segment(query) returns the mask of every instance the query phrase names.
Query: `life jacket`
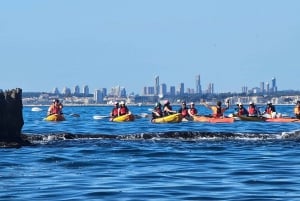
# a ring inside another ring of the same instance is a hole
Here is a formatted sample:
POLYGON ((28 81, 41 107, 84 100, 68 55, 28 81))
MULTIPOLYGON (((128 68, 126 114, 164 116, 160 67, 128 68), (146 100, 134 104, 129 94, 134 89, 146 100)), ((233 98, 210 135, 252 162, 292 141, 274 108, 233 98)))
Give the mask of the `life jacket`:
POLYGON ((250 116, 251 115, 256 115, 258 112, 255 106, 249 106, 248 111, 250 116))
POLYGON ((223 116, 223 112, 221 107, 218 107, 216 106, 212 108, 213 112, 213 117, 218 118, 222 117, 223 116))
POLYGON ((128 111, 127 107, 120 107, 119 110, 119 115, 124 115, 128 113, 128 111))
POLYGON ((244 107, 240 108, 238 108, 238 113, 236 114, 241 115, 247 115, 248 113, 244 107))
POLYGON ((112 113, 112 117, 114 117, 118 116, 118 108, 113 108, 112 113))
POLYGON ((272 108, 273 107, 269 107, 265 109, 267 110, 265 112, 268 114, 272 114, 272 112, 274 112, 272 108))
POLYGON ((184 117, 188 116, 188 110, 189 109, 186 108, 182 109, 181 113, 182 117, 184 117))
POLYGON ((197 114, 197 112, 196 108, 190 108, 190 114, 195 115, 197 114))
POLYGON ((50 108, 50 114, 61 114, 61 110, 60 106, 58 106, 52 105, 50 108))
POLYGON ((152 112, 152 118, 154 119, 155 118, 162 117, 162 112, 161 108, 158 107, 154 109, 154 112, 152 112), (155 114, 157 113, 160 115, 155 114))

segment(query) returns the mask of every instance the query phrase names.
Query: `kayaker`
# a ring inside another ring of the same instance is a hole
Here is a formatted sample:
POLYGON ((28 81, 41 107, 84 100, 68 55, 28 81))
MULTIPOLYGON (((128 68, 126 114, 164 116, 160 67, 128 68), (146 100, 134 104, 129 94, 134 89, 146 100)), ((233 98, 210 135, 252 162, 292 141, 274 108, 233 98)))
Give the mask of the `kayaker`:
POLYGON ((193 117, 194 116, 198 114, 198 112, 196 108, 195 109, 195 105, 194 102, 191 102, 190 104, 190 108, 188 110, 189 116, 193 117))
POLYGON ((266 116, 270 116, 269 118, 271 117, 272 118, 276 117, 276 110, 274 105, 271 105, 273 104, 269 101, 268 100, 267 105, 263 114, 268 115, 266 116))
POLYGON ((296 118, 299 119, 300 119, 300 101, 297 101, 297 102, 294 108, 294 113, 296 118))
POLYGON ((128 107, 126 106, 124 101, 121 101, 119 105, 118 114, 120 116, 127 114, 130 114, 128 107))
POLYGON ((222 107, 222 103, 221 101, 217 101, 216 105, 211 105, 213 106, 208 105, 205 101, 203 101, 203 105, 212 110, 213 114, 211 115, 216 118, 220 118, 224 116, 224 112, 228 109, 229 109, 229 100, 227 100, 226 103, 226 107, 222 107))
POLYGON ((248 114, 249 112, 248 116, 258 116, 259 115, 259 111, 254 103, 252 101, 249 103, 248 110, 248 114))
POLYGON ((181 106, 181 108, 179 108, 178 113, 180 113, 182 117, 183 118, 187 118, 185 119, 189 118, 190 114, 189 116, 188 107, 186 106, 186 102, 184 101, 182 101, 181 106))
POLYGON ((249 114, 248 110, 244 107, 242 103, 238 103, 237 106, 239 107, 235 110, 237 110, 237 115, 240 116, 245 116, 249 114))
POLYGON ((158 118, 163 117, 163 112, 162 111, 160 102, 157 102, 154 107, 152 111, 152 119, 154 119, 158 118))
POLYGON ((110 117, 113 118, 117 117, 119 114, 119 103, 117 102, 114 103, 114 108, 112 110, 110 114, 110 117))
POLYGON ((169 100, 165 100, 163 107, 163 116, 166 116, 177 113, 176 111, 172 110, 172 106, 170 104, 169 100))
POLYGON ((48 116, 54 114, 59 114, 59 115, 63 114, 62 111, 63 105, 58 99, 54 99, 51 105, 49 106, 47 114, 48 116))

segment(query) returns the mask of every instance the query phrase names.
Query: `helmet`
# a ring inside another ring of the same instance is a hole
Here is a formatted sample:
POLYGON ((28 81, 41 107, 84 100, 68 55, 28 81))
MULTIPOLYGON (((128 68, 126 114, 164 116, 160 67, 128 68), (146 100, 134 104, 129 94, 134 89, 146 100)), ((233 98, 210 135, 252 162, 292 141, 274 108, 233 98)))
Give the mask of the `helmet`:
POLYGON ((249 103, 250 105, 254 104, 251 100, 249 103))
POLYGON ((155 107, 160 107, 161 106, 160 102, 156 102, 158 103, 155 103, 155 107))
POLYGON ((190 105, 195 105, 194 102, 191 102, 190 105))
POLYGON ((164 103, 165 104, 169 104, 170 103, 169 100, 165 100, 164 103))
POLYGON ((116 105, 119 105, 119 103, 117 102, 113 103, 116 105))
POLYGON ((221 101, 217 101, 217 105, 220 106, 222 105, 221 101))
POLYGON ((269 101, 268 100, 267 105, 271 105, 273 104, 269 101))
POLYGON ((125 105, 125 103, 126 102, 122 101, 121 100, 120 105, 125 105))
POLYGON ((182 104, 186 105, 186 102, 184 101, 182 101, 182 104))
POLYGON ((57 102, 55 103, 59 103, 59 100, 58 99, 54 99, 53 102, 53 103, 57 102))

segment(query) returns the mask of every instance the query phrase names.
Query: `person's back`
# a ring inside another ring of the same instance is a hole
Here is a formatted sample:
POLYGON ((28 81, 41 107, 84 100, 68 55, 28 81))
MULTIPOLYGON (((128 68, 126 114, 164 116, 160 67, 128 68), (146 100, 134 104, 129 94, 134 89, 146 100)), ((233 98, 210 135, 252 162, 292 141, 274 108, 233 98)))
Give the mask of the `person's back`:
POLYGON ((267 106, 265 110, 265 114, 269 114, 272 115, 272 113, 276 113, 275 106, 271 104, 273 103, 269 102, 268 101, 267 106))
POLYGON ((167 100, 166 100, 163 107, 163 115, 166 116, 173 114, 174 114, 176 113, 177 112, 172 110, 172 106, 171 106, 169 101, 167 100))
POLYGON ((204 101, 204 105, 212 110, 212 116, 216 118, 219 118, 224 116, 224 112, 229 108, 229 100, 227 100, 226 104, 226 108, 223 108, 222 105, 221 101, 217 101, 217 104, 212 106, 207 105, 204 101))

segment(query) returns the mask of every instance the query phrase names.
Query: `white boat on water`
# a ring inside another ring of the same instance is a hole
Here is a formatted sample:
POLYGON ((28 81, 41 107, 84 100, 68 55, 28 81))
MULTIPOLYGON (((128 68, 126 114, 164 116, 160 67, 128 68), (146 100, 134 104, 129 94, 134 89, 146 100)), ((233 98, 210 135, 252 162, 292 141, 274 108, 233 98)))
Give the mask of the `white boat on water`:
POLYGON ((42 111, 42 108, 36 107, 34 107, 30 110, 36 112, 42 111))

